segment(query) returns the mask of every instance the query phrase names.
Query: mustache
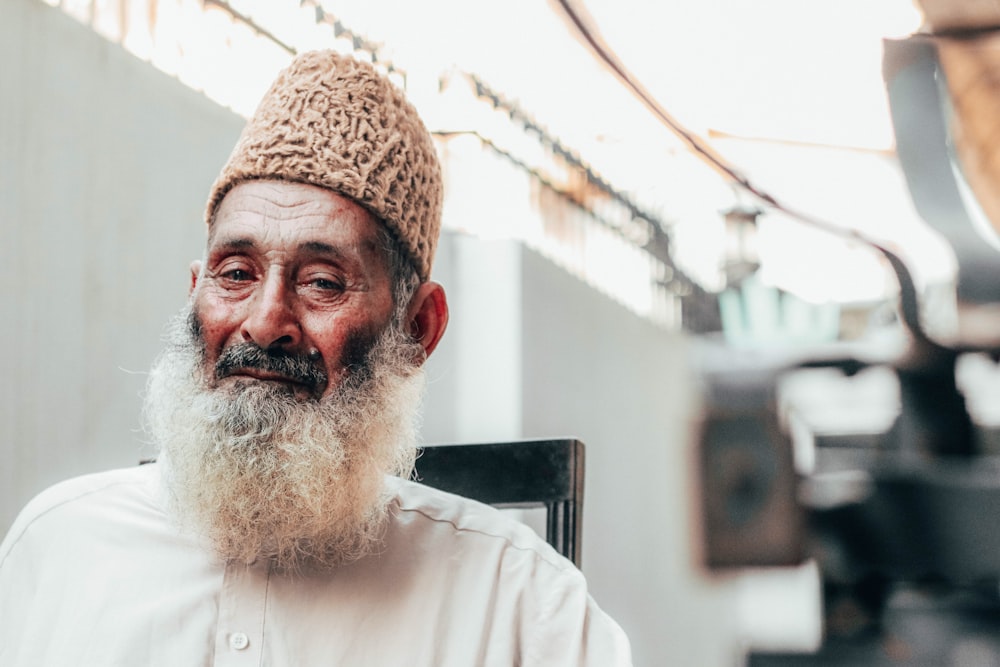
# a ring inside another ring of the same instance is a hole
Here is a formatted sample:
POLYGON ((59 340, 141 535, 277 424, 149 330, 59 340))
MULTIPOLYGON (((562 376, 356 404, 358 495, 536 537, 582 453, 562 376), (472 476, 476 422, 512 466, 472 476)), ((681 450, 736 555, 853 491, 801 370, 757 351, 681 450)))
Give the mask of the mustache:
POLYGON ((327 373, 318 355, 301 354, 279 349, 266 349, 252 342, 245 342, 230 347, 223 351, 215 366, 215 378, 221 379, 243 370, 257 370, 277 375, 304 386, 317 395, 321 394, 328 381, 327 373))

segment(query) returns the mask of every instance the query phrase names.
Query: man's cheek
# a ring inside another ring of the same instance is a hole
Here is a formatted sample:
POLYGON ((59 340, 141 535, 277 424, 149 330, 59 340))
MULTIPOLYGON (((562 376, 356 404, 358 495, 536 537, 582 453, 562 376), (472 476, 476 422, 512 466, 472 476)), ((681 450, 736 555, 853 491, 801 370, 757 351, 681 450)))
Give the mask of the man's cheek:
POLYGON ((188 327, 192 340, 199 342, 204 348, 204 343, 202 335, 203 329, 202 321, 197 309, 192 307, 188 319, 188 327))
POLYGON ((352 372, 366 366, 368 353, 377 341, 378 334, 368 331, 354 328, 346 337, 342 349, 340 363, 342 369, 348 372, 352 372))

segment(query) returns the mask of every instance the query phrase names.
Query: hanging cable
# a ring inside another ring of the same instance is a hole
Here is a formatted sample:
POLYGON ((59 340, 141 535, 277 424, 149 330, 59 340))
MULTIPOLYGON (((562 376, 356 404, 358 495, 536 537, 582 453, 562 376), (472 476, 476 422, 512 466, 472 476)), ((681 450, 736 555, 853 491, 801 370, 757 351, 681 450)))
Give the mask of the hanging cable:
POLYGON ((707 144, 675 119, 653 96, 604 41, 590 16, 573 0, 555 0, 571 28, 597 59, 664 125, 690 147, 692 152, 723 176, 773 209, 808 225, 838 236, 872 247, 886 258, 896 277, 900 292, 901 315, 907 327, 918 341, 928 345, 932 344, 919 319, 919 308, 916 287, 908 269, 900 257, 882 242, 855 229, 847 229, 783 205, 773 196, 755 185, 707 144))

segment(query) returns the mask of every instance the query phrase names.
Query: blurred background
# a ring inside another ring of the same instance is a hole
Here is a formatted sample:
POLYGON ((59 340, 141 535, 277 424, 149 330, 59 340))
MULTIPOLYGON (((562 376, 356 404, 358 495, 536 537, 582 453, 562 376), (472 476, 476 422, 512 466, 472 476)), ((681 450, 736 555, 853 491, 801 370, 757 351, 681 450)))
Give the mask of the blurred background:
MULTIPOLYGON (((904 259, 934 328, 954 329, 958 267, 953 248, 917 214, 897 152, 883 72, 883 39, 907 37, 924 21, 910 0, 806 2, 799 0, 589 0, 575 3, 370 0, 4 0, 0 5, 0 286, 5 313, 0 326, 5 381, 0 394, 0 532, 34 493, 66 476, 133 464, 151 452, 140 431, 140 396, 165 323, 186 300, 189 263, 203 252, 205 196, 259 97, 295 51, 332 47, 375 62, 405 88, 437 139, 446 177, 445 230, 432 276, 448 289, 453 322, 430 363, 423 438, 433 444, 574 435, 588 446, 582 563, 596 600, 628 631, 638 665, 735 666, 749 648, 809 648, 821 637, 815 566, 709 573, 701 564, 700 490, 695 462, 702 397, 698 361, 705 342, 726 348, 732 369, 837 343, 895 350, 905 338, 896 309, 899 283, 883 257, 858 237, 875 239, 904 259), (581 19, 690 138, 675 133, 587 48, 571 16, 581 19), (784 205, 784 210, 768 206, 704 160, 695 147, 702 144, 784 205), (808 224, 789 210, 822 218, 830 228, 808 224)), ((873 432, 886 428, 900 405, 891 375, 874 371, 850 380, 808 373, 785 388, 799 419, 812 430, 873 432)), ((982 387, 994 380, 990 365, 968 371, 982 387)), ((979 401, 976 416, 991 420, 989 401, 979 401)))

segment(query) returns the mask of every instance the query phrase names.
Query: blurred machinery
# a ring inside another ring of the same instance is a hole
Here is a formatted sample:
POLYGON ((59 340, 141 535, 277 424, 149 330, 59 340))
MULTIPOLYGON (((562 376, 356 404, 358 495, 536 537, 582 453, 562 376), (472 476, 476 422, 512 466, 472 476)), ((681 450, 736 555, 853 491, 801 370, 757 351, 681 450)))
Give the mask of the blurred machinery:
POLYGON ((932 33, 884 43, 884 72, 901 163, 920 216, 949 242, 958 260, 956 325, 941 333, 926 324, 917 290, 903 261, 882 248, 900 284, 899 314, 906 330, 905 342, 894 350, 814 350, 800 357, 733 363, 723 350, 707 355, 703 374, 706 408, 700 436, 704 522, 704 563, 713 569, 790 565, 815 560, 822 578, 823 642, 814 654, 750 654, 749 667, 788 665, 841 665, 1000 666, 1000 459, 981 425, 974 423, 956 377, 956 365, 967 355, 1000 360, 1000 259, 995 228, 1000 218, 1000 42, 991 32, 952 23, 937 30, 931 22, 932 33), (796 464, 792 431, 778 405, 782 380, 807 368, 835 368, 849 376, 871 367, 891 368, 899 385, 899 411, 890 429, 880 433, 814 437, 809 469, 796 464))

